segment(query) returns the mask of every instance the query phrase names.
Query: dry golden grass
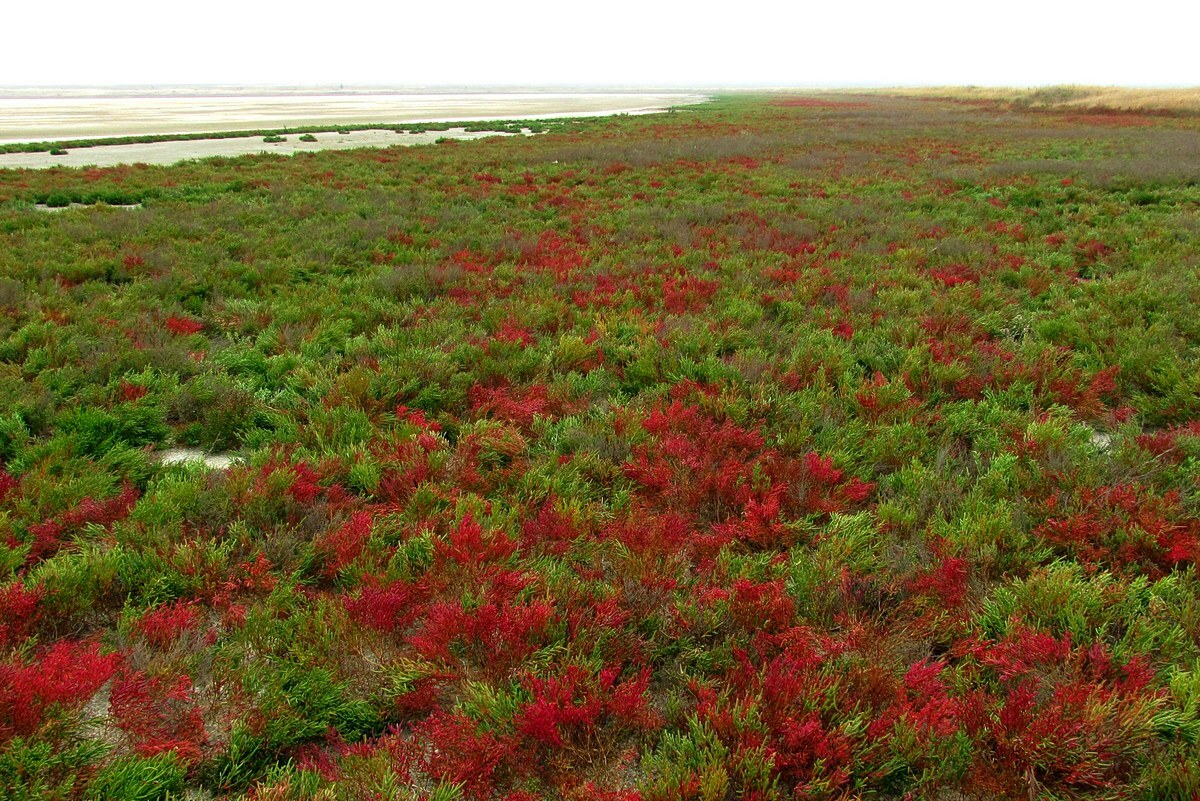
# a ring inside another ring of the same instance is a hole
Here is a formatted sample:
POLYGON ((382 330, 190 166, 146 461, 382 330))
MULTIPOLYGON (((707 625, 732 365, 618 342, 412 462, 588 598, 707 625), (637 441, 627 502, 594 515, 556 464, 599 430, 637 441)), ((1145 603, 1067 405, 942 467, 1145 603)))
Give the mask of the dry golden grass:
POLYGON ((1158 88, 1102 87, 1069 85, 1033 88, 987 87, 968 86, 954 87, 889 88, 853 91, 859 93, 911 97, 925 97, 954 100, 989 100, 1024 108, 1071 109, 1102 109, 1126 111, 1167 111, 1185 113, 1200 113, 1200 87, 1158 88))

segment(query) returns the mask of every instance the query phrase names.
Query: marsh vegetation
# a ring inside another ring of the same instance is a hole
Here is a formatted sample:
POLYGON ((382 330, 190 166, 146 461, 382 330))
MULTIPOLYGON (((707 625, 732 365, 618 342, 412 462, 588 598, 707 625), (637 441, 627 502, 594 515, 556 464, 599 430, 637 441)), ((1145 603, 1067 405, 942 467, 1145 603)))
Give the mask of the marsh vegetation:
POLYGON ((438 798, 489 799, 1190 798, 1200 786, 1200 377, 1200 125, 1196 117, 1022 110, 999 101, 841 95, 736 97, 670 114, 570 121, 535 137, 103 168, 0 172, 0 795, 23 798, 438 798), (163 463, 169 447, 238 455, 219 469, 163 463), (35 214, 35 204, 87 206, 35 214))

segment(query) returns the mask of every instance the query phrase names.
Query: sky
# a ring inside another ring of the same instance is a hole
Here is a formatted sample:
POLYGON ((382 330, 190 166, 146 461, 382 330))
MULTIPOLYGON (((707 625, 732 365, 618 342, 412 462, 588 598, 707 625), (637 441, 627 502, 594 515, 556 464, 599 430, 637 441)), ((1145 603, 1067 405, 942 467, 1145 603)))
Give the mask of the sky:
POLYGON ((1200 3, 1190 0, 1129 2, 1034 0, 982 3, 960 0, 800 2, 750 0, 671 2, 651 0, 502 0, 418 3, 329 0, 322 2, 231 0, 86 0, 60 0, 50 5, 13 2, 4 10, 5 44, 0 50, 0 85, 268 84, 273 85, 705 87, 1108 84, 1135 86, 1198 86, 1200 81, 1195 35, 1200 26, 1200 3))

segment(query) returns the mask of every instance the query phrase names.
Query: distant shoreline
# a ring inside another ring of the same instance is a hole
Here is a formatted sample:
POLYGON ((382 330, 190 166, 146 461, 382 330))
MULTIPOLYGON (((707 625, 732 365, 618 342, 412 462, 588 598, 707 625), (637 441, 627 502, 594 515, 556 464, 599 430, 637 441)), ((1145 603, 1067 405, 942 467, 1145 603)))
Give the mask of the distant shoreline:
POLYGON ((369 95, 417 96, 424 95, 614 95, 681 94, 698 94, 721 90, 716 87, 554 87, 415 87, 352 85, 277 85, 243 86, 214 84, 210 85, 171 85, 144 84, 116 86, 66 85, 60 86, 34 86, 0 85, 0 99, 10 97, 117 97, 140 96, 155 97, 170 96, 237 97, 369 95))
POLYGON ((144 89, 98 95, 64 93, 52 96, 37 96, 12 89, 0 90, 0 143, 9 144, 171 135, 184 136, 240 130, 271 130, 321 126, 338 127, 494 120, 531 120, 633 113, 706 101, 709 97, 699 93, 541 92, 408 93, 341 91, 319 93, 310 88, 272 94, 214 94, 202 89, 177 87, 148 95, 144 89))
POLYGON ((441 138, 470 139, 493 135, 527 135, 550 131, 584 118, 625 114, 663 113, 676 105, 695 104, 710 99, 703 96, 654 96, 657 100, 676 99, 676 103, 666 105, 498 117, 486 121, 464 120, 457 118, 381 124, 333 122, 257 130, 223 130, 68 139, 7 142, 0 141, 0 169, 37 169, 59 166, 72 167, 105 166, 134 163, 167 165, 185 160, 218 156, 233 157, 258 153, 290 154, 320 150, 434 143, 441 138), (304 134, 321 134, 317 136, 295 136, 304 134))

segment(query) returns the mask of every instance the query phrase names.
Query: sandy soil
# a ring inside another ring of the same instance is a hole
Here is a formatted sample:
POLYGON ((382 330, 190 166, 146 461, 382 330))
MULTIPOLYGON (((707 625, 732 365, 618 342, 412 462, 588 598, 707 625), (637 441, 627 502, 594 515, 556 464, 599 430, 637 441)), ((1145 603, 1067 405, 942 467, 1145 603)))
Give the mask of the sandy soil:
POLYGON ((241 461, 237 457, 220 453, 207 453, 197 448, 172 448, 158 453, 159 462, 164 465, 196 463, 201 463, 208 467, 216 469, 226 469, 241 461))
POLYGON ((0 168, 43 168, 55 166, 81 167, 86 166, 108 167, 120 164, 137 163, 167 165, 185 160, 221 156, 230 157, 259 153, 291 154, 308 151, 429 144, 443 137, 457 139, 474 139, 490 136, 511 135, 492 132, 469 132, 459 128, 446 131, 433 131, 417 134, 408 133, 398 134, 391 130, 368 130, 340 134, 333 132, 315 134, 317 142, 301 142, 296 134, 287 135, 285 143, 265 143, 262 136, 88 147, 71 150, 65 155, 52 155, 47 152, 0 154, 0 168))
POLYGON ((0 89, 0 143, 151 134, 261 129, 321 125, 417 122, 540 118, 629 113, 703 101, 703 95, 668 93, 501 93, 437 94, 338 92, 318 93, 285 93, 256 96, 198 91, 88 92, 0 89))
MULTIPOLYGON (((34 209, 38 211, 49 213, 56 213, 73 209, 84 208, 92 208, 87 204, 72 202, 65 206, 52 206, 42 203, 35 204, 34 209)), ((143 208, 142 204, 137 203, 135 204, 102 204, 107 207, 128 210, 134 210, 143 208)))

